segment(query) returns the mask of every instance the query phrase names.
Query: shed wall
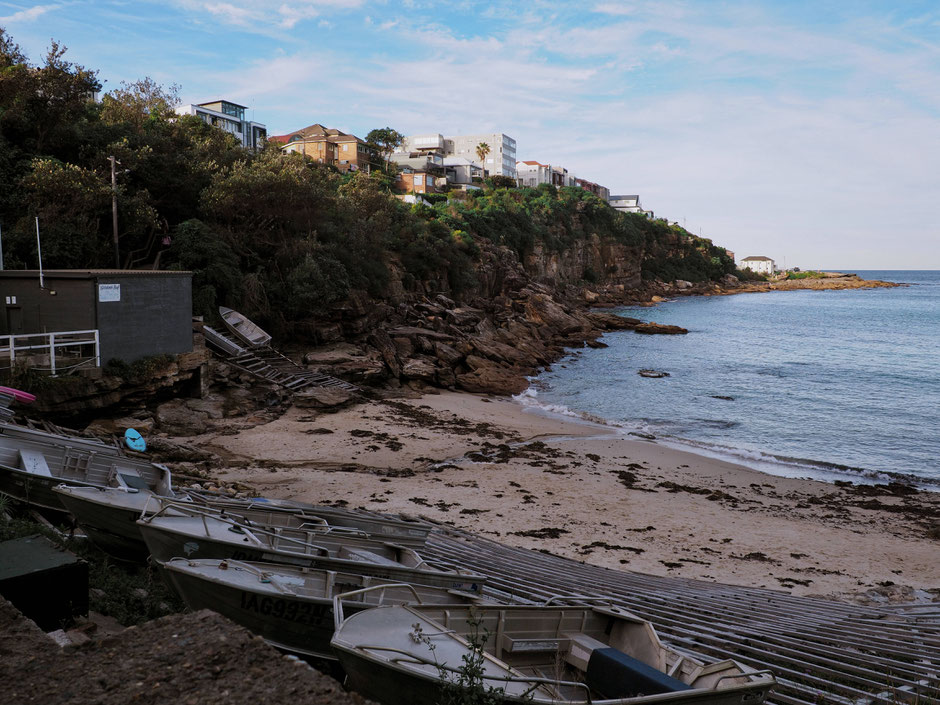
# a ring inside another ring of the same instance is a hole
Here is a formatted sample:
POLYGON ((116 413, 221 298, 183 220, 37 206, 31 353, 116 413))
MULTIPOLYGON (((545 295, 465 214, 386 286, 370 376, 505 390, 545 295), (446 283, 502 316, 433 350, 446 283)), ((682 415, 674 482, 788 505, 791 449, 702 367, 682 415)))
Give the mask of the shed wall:
POLYGON ((186 275, 144 277, 137 275, 128 277, 114 276, 98 276, 97 284, 121 284, 120 301, 96 301, 97 314, 102 364, 115 357, 129 363, 142 357, 158 354, 175 354, 192 351, 192 310, 191 277, 186 275))

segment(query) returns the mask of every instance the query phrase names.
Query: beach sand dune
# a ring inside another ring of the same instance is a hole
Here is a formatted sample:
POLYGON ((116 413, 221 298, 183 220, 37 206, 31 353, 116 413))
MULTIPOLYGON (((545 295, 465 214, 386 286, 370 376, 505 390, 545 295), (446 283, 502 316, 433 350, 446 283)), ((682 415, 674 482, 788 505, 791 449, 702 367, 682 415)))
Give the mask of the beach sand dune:
POLYGON ((863 601, 940 601, 940 569, 937 519, 940 515, 940 494, 923 492, 906 493, 898 486, 841 486, 811 480, 775 477, 731 463, 616 434, 607 427, 540 415, 510 400, 446 392, 409 400, 376 401, 327 415, 294 408, 273 422, 232 434, 203 437, 203 443, 232 462, 218 474, 221 480, 245 483, 264 495, 423 517, 469 530, 510 545, 534 548, 612 568, 863 601))

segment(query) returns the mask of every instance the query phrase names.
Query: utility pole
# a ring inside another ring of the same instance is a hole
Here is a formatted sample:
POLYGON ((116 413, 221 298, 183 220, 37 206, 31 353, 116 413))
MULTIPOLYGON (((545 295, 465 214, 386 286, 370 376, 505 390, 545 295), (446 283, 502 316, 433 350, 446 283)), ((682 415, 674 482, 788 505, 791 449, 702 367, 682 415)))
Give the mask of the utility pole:
POLYGON ((113 155, 108 157, 111 168, 112 196, 113 241, 115 261, 115 269, 121 269, 120 261, 118 232, 117 192, 116 179, 116 172, 115 165, 120 164, 113 155))

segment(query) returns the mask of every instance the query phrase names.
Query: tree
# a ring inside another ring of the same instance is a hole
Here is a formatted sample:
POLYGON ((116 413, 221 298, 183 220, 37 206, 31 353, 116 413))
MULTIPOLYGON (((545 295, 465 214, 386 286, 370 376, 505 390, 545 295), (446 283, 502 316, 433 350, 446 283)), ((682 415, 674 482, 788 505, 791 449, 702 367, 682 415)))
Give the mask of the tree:
POLYGON ((93 96, 102 87, 95 72, 70 63, 64 59, 67 48, 53 41, 41 67, 30 67, 18 47, 5 34, 0 37, 0 128, 10 141, 31 142, 27 145, 35 155, 48 155, 54 153, 57 146, 70 146, 81 142, 76 134, 80 124, 87 120, 94 111, 93 96))
POLYGON ((485 165, 485 159, 487 155, 492 151, 490 147, 486 142, 482 142, 476 146, 476 153, 481 163, 481 168, 483 171, 484 178, 486 174, 485 165))
POLYGON ((149 121, 164 120, 173 114, 175 106, 179 104, 179 87, 175 84, 165 88, 158 84, 148 76, 132 83, 122 82, 120 87, 105 95, 102 100, 101 120, 110 124, 128 124, 138 134, 142 133, 145 124, 149 121))
POLYGON ((386 127, 372 130, 366 135, 366 141, 376 149, 376 151, 383 155, 385 159, 385 169, 388 170, 390 157, 391 153, 404 142, 405 136, 390 127, 386 127))

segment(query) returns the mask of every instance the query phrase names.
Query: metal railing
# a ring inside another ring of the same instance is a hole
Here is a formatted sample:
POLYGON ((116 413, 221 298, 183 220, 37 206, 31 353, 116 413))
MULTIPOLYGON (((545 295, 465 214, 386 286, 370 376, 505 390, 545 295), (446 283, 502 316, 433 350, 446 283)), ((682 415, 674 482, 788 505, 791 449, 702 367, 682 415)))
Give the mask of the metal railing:
MULTIPOLYGON (((50 372, 53 377, 61 373, 66 373, 80 366, 100 367, 100 353, 99 330, 68 331, 17 335, 0 335, 0 360, 6 359, 9 363, 8 370, 13 370, 18 360, 24 362, 31 369, 50 372), (36 356, 48 356, 48 367, 35 363, 36 356)), ((0 362, 0 371, 5 368, 0 362)))

